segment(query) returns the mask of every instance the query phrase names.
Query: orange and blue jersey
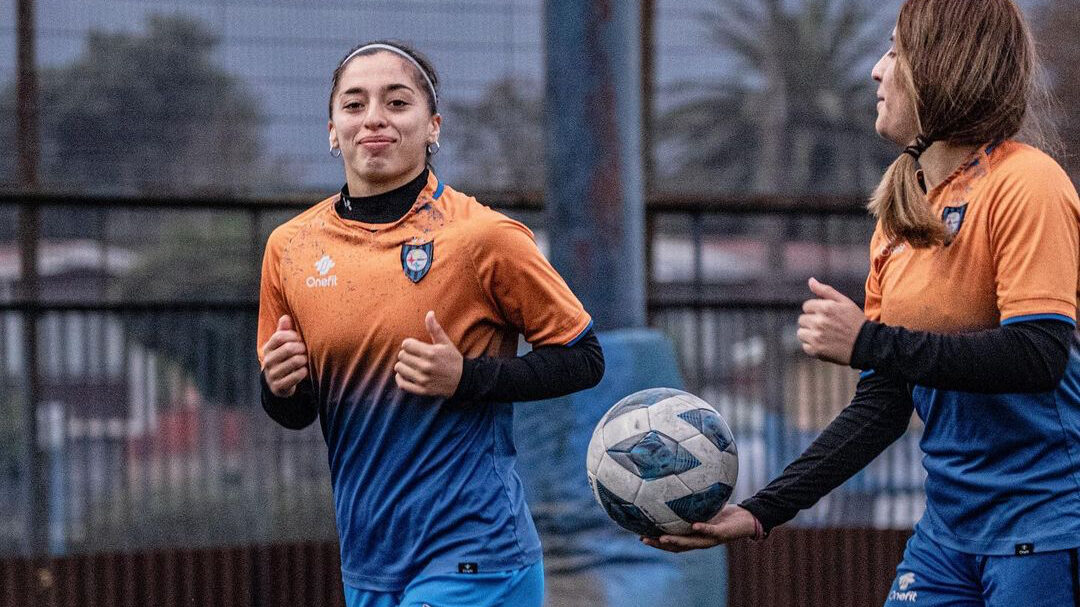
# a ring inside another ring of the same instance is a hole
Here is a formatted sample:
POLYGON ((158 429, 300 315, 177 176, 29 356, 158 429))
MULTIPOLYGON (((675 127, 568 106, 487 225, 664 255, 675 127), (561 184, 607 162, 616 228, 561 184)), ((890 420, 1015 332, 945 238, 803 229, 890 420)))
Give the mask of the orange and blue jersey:
MULTIPOLYGON (((1028 320, 1054 319, 1075 325, 1080 284, 1080 200, 1067 175, 1051 158, 1031 147, 1011 140, 985 147, 927 195, 930 205, 947 226, 947 244, 917 249, 905 243, 888 242, 879 226, 871 241, 871 269, 866 285, 866 314, 869 319, 914 330, 949 333, 983 330, 1028 320)), ((925 454, 927 509, 916 529, 944 547, 969 554, 1010 555, 1033 549, 1040 552, 1080 547, 1080 339, 1074 338, 1065 375, 1056 388, 1046 393, 979 394, 914 386, 914 405, 925 426, 921 446, 925 454)))
POLYGON ((334 210, 338 195, 323 201, 276 229, 269 238, 263 262, 258 335, 260 346, 271 336, 281 315, 289 314, 308 349, 309 370, 327 445, 345 585, 361 589, 396 592, 419 574, 490 572, 518 569, 540 561, 540 546, 514 466, 515 454, 510 403, 460 402, 408 394, 396 386, 393 370, 402 341, 409 337, 429 341, 423 320, 431 310, 464 357, 515 356, 519 333, 534 346, 571 344, 589 329, 592 319, 536 246, 527 227, 442 184, 432 173, 414 205, 404 217, 390 224, 368 224, 343 218, 334 210))

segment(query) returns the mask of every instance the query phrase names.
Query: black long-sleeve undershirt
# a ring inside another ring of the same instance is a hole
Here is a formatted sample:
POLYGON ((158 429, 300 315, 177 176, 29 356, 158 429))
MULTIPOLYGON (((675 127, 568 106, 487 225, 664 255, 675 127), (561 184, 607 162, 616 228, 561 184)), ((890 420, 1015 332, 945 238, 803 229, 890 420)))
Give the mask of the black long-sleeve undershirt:
POLYGON ((1063 321, 1049 319, 1020 322, 995 329, 961 334, 942 334, 909 330, 868 321, 863 325, 852 355, 852 367, 876 370, 860 380, 852 401, 801 456, 767 486, 740 504, 758 518, 766 532, 794 517, 799 510, 808 508, 867 465, 906 431, 913 407, 910 385, 983 393, 1001 393, 1047 391, 1056 386, 1065 373, 1072 339, 1077 339, 1073 326, 1063 321))
POLYGON ((604 362, 601 345, 591 329, 572 346, 547 346, 539 347, 522 356, 513 358, 483 357, 464 360, 462 378, 452 400, 463 401, 518 402, 545 399, 568 394, 595 386, 604 374, 604 362))
POLYGON ((750 498, 739 504, 757 518, 766 532, 794 517, 800 510, 808 508, 866 466, 907 430, 913 409, 911 391, 902 380, 878 373, 860 379, 851 403, 828 425, 802 455, 785 468, 782 474, 750 498))
MULTIPOLYGON (((591 387, 599 382, 604 372, 604 361, 601 347, 595 333, 590 329, 573 345, 539 347, 519 357, 482 357, 463 360, 462 376, 451 402, 519 402, 556 397, 591 387)), ((274 421, 289 429, 301 429, 313 423, 318 417, 318 408, 309 379, 299 383, 296 391, 291 397, 278 397, 271 392, 264 374, 260 374, 262 387, 261 398, 263 408, 274 421)))
MULTIPOLYGON (((482 357, 463 360, 462 376, 451 402, 517 402, 556 397, 594 386, 603 377, 604 363, 602 350, 594 331, 590 329, 571 345, 539 347, 520 357, 482 357)), ((344 218, 374 224, 394 222, 409 211, 428 180, 427 168, 409 182, 388 192, 366 197, 350 196, 347 186, 343 186, 335 211, 344 218)), ((271 393, 265 375, 261 374, 261 400, 264 409, 272 419, 286 428, 302 429, 318 419, 318 407, 310 380, 305 378, 292 396, 283 398, 271 393)))
POLYGON ((265 373, 260 373, 261 395, 261 402, 264 410, 270 418, 287 429, 300 430, 314 422, 318 417, 318 407, 309 377, 304 379, 298 384, 295 393, 288 397, 280 397, 273 394, 267 382, 265 373))
POLYGON ((993 329, 967 333, 947 334, 910 330, 870 321, 864 323, 855 342, 851 359, 851 367, 884 373, 900 378, 909 383, 932 388, 981 393, 1043 392, 1053 389, 1063 378, 1068 363, 1070 346, 1075 332, 1071 324, 1061 320, 1043 319, 1019 322, 993 329))
POLYGON ((387 192, 366 197, 350 196, 347 183, 341 188, 339 200, 335 203, 335 212, 343 218, 371 224, 385 224, 392 223, 405 216, 415 203, 419 195, 427 183, 430 171, 426 168, 408 183, 387 192))

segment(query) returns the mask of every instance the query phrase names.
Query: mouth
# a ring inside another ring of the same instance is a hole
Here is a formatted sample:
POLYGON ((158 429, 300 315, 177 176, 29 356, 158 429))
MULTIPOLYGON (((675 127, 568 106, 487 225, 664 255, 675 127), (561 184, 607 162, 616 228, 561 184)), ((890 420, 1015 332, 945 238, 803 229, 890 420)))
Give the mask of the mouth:
POLYGON ((361 138, 359 142, 360 146, 372 152, 380 151, 390 146, 394 141, 392 138, 384 136, 369 136, 361 138))

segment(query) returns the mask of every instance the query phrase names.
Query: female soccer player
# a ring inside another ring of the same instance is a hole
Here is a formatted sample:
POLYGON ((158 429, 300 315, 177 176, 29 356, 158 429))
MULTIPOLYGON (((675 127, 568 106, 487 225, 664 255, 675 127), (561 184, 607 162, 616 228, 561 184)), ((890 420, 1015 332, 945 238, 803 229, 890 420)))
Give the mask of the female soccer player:
POLYGON ((909 542, 886 605, 957 606, 1080 606, 1080 340, 1075 332, 1080 274, 1080 201, 1065 172, 1045 154, 1013 139, 1025 119, 1034 79, 1034 47, 1020 10, 1011 0, 908 0, 901 8, 891 48, 872 71, 878 85, 877 132, 905 148, 886 173, 869 206, 879 220, 872 242, 865 311, 826 285, 809 280, 816 298, 806 302, 797 333, 805 351, 814 357, 864 370, 852 403, 780 477, 739 506, 730 506, 691 537, 664 537, 645 543, 674 551, 707 547, 742 537, 760 537, 815 502, 867 464, 905 431, 913 407, 924 422, 926 511, 909 542))
POLYGON ((427 164, 439 146, 438 79, 429 61, 405 44, 380 40, 351 50, 333 72, 328 125, 331 154, 342 158, 346 182, 341 191, 274 230, 267 243, 262 271, 258 333, 265 409, 274 420, 289 428, 303 428, 319 418, 328 449, 346 598, 349 607, 541 605, 543 593, 541 549, 514 466, 511 401, 554 397, 595 385, 603 374, 603 357, 586 311, 538 250, 529 229, 441 182, 427 164), (515 358, 519 332, 535 347, 529 354, 515 358))

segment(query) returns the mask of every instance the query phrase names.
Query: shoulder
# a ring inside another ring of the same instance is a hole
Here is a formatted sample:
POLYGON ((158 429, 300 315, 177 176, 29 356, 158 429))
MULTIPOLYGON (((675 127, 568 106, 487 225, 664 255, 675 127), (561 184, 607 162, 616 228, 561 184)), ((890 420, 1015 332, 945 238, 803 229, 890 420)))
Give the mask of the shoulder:
POLYGON ((321 201, 275 228, 271 233, 267 242, 267 250, 282 250, 300 233, 314 225, 329 212, 333 212, 333 206, 337 199, 337 194, 321 201))
POLYGON ((890 257, 905 252, 909 245, 905 242, 897 242, 892 240, 887 237, 882 226, 882 222, 878 220, 870 240, 870 257, 873 270, 879 270, 884 261, 890 257))
POLYGON ((1010 140, 1001 143, 989 153, 990 175, 991 181, 1004 185, 1044 189, 1048 187, 1072 189, 1071 180, 1058 162, 1041 150, 1026 144, 1010 140))
POLYGON ((877 220, 875 223, 875 227, 870 240, 870 253, 872 257, 877 257, 885 254, 887 249, 886 245, 888 244, 884 234, 881 220, 877 220))
POLYGON ((534 241, 534 234, 530 229, 520 222, 480 202, 475 198, 446 186, 437 202, 448 218, 451 228, 455 234, 482 249, 503 244, 508 240, 512 241, 523 239, 534 241))
POLYGON ((990 154, 990 166, 988 178, 993 203, 1001 212, 1022 208, 1026 210, 1045 209, 1056 207, 1080 211, 1080 202, 1071 180, 1060 164, 1043 151, 1029 145, 1013 141, 1005 141, 990 154))

